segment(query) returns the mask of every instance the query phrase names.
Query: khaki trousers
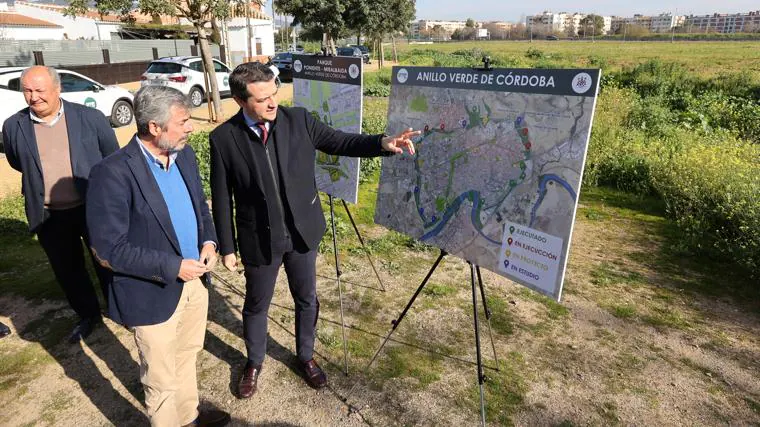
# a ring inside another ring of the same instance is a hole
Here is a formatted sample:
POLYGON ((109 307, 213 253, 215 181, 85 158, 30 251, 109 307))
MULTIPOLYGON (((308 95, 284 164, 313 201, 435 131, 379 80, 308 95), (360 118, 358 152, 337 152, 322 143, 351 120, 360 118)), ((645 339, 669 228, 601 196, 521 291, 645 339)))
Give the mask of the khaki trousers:
POLYGON ((145 403, 152 427, 175 427, 189 424, 197 418, 199 401, 196 374, 196 365, 197 353, 202 349, 205 335, 208 306, 208 291, 198 278, 184 284, 179 303, 173 315, 166 321, 160 324, 134 327, 134 335, 140 358, 141 379, 145 394, 145 403))

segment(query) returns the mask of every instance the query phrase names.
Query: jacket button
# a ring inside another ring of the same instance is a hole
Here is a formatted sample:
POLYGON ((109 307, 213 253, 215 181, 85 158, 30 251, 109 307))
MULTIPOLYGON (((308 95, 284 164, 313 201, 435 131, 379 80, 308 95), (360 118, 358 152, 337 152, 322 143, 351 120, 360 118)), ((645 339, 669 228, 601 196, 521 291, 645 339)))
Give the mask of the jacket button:
POLYGON ((270 226, 266 226, 266 229, 269 230, 270 230, 270 226))

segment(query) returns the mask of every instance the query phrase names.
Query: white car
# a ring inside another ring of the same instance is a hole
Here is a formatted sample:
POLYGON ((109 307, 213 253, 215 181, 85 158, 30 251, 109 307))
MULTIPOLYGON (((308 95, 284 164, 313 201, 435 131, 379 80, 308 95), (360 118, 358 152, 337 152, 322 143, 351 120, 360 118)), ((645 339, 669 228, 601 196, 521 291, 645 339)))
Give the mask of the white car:
MULTIPOLYGON (((183 56, 179 57, 166 57, 153 61, 141 77, 141 86, 152 85, 159 85, 173 87, 188 96, 193 106, 198 107, 203 103, 207 89, 204 79, 202 59, 198 56, 183 56)), ((226 65, 215 59, 213 60, 220 97, 230 94, 229 78, 230 70, 226 65)))
MULTIPOLYGON (((114 127, 129 125, 133 119, 133 96, 129 91, 117 86, 106 86, 78 73, 67 70, 57 70, 61 80, 61 98, 69 102, 81 104, 97 109, 107 116, 114 127)), ((12 111, 6 111, 5 105, 0 109, 0 123, 4 122, 12 114, 26 107, 23 96, 20 80, 20 76, 25 67, 8 67, 0 69, 0 87, 4 87, 18 94, 23 104, 14 105, 7 109, 16 108, 12 111)), ((3 95, 3 105, 6 98, 3 95)))

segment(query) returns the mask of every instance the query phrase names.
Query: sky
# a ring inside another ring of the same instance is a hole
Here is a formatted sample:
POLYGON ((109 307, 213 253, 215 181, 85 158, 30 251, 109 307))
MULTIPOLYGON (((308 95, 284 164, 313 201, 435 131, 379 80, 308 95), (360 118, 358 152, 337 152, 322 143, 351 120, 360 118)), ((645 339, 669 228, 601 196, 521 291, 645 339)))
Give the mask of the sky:
POLYGON ((416 0, 417 19, 463 20, 470 18, 480 21, 519 21, 522 15, 534 15, 546 10, 554 12, 568 12, 593 13, 603 15, 632 16, 634 14, 653 15, 670 12, 680 15, 702 15, 716 13, 745 13, 749 11, 760 10, 760 2, 756 0, 648 0, 626 1, 582 0, 574 2, 551 0, 516 2, 505 0, 477 0, 473 1, 453 0, 416 0))

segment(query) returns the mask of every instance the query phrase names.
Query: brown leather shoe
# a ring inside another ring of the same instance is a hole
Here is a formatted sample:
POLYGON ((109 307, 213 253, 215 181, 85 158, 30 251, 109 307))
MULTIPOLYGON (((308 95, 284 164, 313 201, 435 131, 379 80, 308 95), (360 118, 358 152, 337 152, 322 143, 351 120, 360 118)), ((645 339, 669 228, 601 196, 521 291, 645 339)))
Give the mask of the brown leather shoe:
POLYGON ((230 414, 220 410, 209 410, 207 411, 201 411, 196 419, 192 422, 182 427, 223 427, 229 424, 231 420, 230 414))
POLYGON ((302 366, 304 371, 306 381, 309 386, 316 389, 322 388, 327 385, 327 378, 324 372, 315 361, 316 360, 312 359, 306 362, 302 362, 302 366))
POLYGON ((256 366, 250 363, 249 362, 244 369, 238 385, 238 397, 242 399, 250 398, 257 390, 257 381, 261 370, 261 366, 256 366))

